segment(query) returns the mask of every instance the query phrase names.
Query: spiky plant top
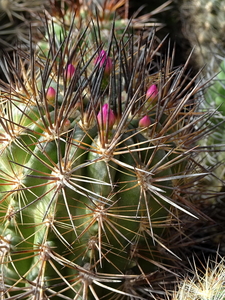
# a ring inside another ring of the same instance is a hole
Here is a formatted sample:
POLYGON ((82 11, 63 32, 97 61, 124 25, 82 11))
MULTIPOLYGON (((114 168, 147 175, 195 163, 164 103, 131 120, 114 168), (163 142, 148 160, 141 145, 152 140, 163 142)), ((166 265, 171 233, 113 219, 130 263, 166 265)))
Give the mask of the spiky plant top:
POLYGON ((70 14, 75 12, 78 21, 81 17, 83 22, 85 22, 91 18, 94 19, 96 18, 96 11, 98 15, 98 22, 107 30, 103 35, 110 29, 114 14, 116 11, 116 18, 115 25, 117 29, 121 29, 129 23, 137 29, 141 29, 145 26, 150 27, 161 27, 165 24, 160 23, 154 16, 165 11, 170 9, 171 0, 166 1, 162 4, 153 10, 146 14, 140 14, 145 6, 141 6, 135 13, 132 17, 132 19, 129 19, 129 15, 130 13, 129 9, 131 5, 129 0, 98 0, 100 1, 92 0, 61 0, 57 1, 50 1, 51 5, 48 11, 50 11, 50 16, 59 21, 59 23, 63 22, 68 24, 68 20, 70 19, 70 14))
MULTIPOLYGON (((136 11, 132 18, 129 18, 129 0, 104 0, 100 1, 92 0, 61 0, 59 1, 50 1, 51 6, 47 6, 45 13, 49 24, 48 28, 51 30, 51 34, 55 34, 56 36, 55 42, 60 43, 60 39, 64 39, 68 33, 71 23, 74 23, 73 30, 77 32, 84 29, 85 25, 87 28, 91 22, 97 24, 101 33, 101 41, 107 44, 109 38, 112 22, 114 23, 115 30, 114 32, 118 38, 123 36, 124 30, 142 30, 142 34, 147 34, 148 30, 146 28, 154 28, 158 30, 165 25, 161 23, 153 16, 170 9, 171 0, 167 1, 152 11, 146 14, 140 14, 143 8, 143 7, 136 11), (145 30, 141 29, 145 26, 145 30)), ((46 36, 47 41, 44 39, 40 41, 40 46, 43 50, 48 48, 48 37, 46 36)), ((89 35, 94 35, 97 33, 89 30, 89 35)), ((46 30, 46 35, 49 33, 46 30)), ((88 39, 85 40, 88 44, 88 39)))
POLYGON ((180 282, 179 286, 178 291, 174 292, 172 300, 225 300, 225 286, 224 282, 225 278, 225 271, 224 258, 220 262, 216 262, 208 261, 206 266, 203 271, 199 271, 195 264, 193 270, 193 277, 191 276, 185 279, 184 281, 180 282))
POLYGON ((223 54, 224 50, 225 43, 224 36, 224 28, 225 24, 224 22, 225 12, 224 1, 218 0, 205 0, 189 1, 183 0, 181 1, 176 1, 179 6, 180 11, 181 15, 181 20, 183 23, 183 30, 186 38, 188 38, 190 42, 192 47, 195 47, 195 53, 196 63, 201 67, 206 64, 211 65, 211 70, 215 72, 218 70, 218 66, 216 63, 212 63, 212 55, 219 55, 223 54))
POLYGON ((163 233, 172 223, 166 218, 171 211, 174 218, 180 210, 196 218, 197 214, 192 207, 190 199, 198 197, 198 189, 202 179, 208 172, 197 160, 195 151, 198 135, 204 131, 203 126, 197 127, 207 115, 196 112, 197 104, 193 97, 200 88, 187 80, 186 67, 173 68, 174 51, 171 58, 168 51, 162 60, 160 52, 163 43, 156 44, 153 30, 147 39, 124 33, 120 39, 116 38, 112 26, 108 45, 103 44, 98 24, 91 24, 78 32, 72 26, 62 39, 49 33, 47 37, 49 51, 38 48, 36 52, 24 52, 18 49, 12 61, 6 56, 4 70, 8 83, 1 82, 0 121, 1 154, 0 159, 0 251, 1 267, 0 278, 2 299, 111 299, 146 299, 152 294, 151 279, 157 269, 168 270, 165 253, 163 233))

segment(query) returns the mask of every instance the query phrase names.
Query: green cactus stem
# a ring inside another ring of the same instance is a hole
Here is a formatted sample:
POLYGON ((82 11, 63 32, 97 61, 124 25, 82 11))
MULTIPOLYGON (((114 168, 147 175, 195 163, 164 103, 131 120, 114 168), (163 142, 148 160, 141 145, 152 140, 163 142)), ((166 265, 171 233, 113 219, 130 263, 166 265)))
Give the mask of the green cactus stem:
POLYGON ((118 39, 112 28, 108 47, 101 41, 101 34, 88 43, 84 37, 88 31, 96 29, 98 25, 91 24, 78 32, 72 26, 62 43, 57 44, 58 37, 49 35, 47 54, 39 49, 30 53, 19 51, 15 53, 15 61, 5 58, 6 78, 10 79, 8 83, 1 82, 0 111, 1 162, 0 167, 0 246, 2 299, 80 299, 84 300, 99 299, 146 299, 146 293, 151 296, 149 277, 157 270, 169 271, 169 260, 159 249, 169 250, 164 245, 164 231, 171 224, 168 217, 171 213, 179 219, 179 210, 195 218, 199 215, 192 207, 191 201, 204 176, 209 175, 207 169, 200 164, 195 150, 199 135, 205 129, 197 127, 207 117, 207 113, 195 113, 198 106, 194 98, 200 87, 187 83, 184 68, 173 68, 172 59, 166 56, 166 65, 158 64, 158 54, 163 44, 156 42, 153 30, 146 39, 124 32, 124 36, 118 39), (105 82, 105 65, 95 64, 100 49, 106 49, 111 69, 105 82), (146 93, 153 81, 157 89, 157 100, 149 104, 146 93), (131 282, 139 283, 141 277, 142 281, 135 289, 131 282), (147 117, 144 125, 139 122, 147 117))

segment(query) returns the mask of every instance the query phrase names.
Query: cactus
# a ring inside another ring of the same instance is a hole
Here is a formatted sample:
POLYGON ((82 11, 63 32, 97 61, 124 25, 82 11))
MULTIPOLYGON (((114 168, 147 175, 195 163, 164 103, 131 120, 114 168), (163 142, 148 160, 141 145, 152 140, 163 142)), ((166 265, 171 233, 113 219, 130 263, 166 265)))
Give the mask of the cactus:
MULTIPOLYGON (((218 0, 205 0, 189 1, 184 0, 180 1, 176 1, 179 6, 181 17, 183 24, 183 29, 185 37, 189 40, 192 47, 195 47, 195 62, 201 67, 207 64, 211 64, 213 54, 214 55, 222 55, 224 51, 225 44, 224 35, 224 30, 225 22, 224 24, 225 10, 224 1, 218 0)), ((219 65, 211 65, 212 70, 216 72, 219 65)))
POLYGON ((222 62, 221 62, 217 73, 215 77, 214 78, 213 82, 211 82, 210 86, 207 91, 206 96, 210 106, 212 107, 216 106, 223 116, 225 116, 224 97, 225 99, 225 88, 224 84, 225 78, 225 64, 223 59, 222 62))
POLYGON ((225 288, 224 283, 225 271, 224 258, 219 262, 213 262, 209 260, 206 265, 205 270, 202 272, 198 270, 195 264, 192 272, 195 276, 190 276, 180 283, 177 291, 173 295, 172 299, 175 300, 217 300, 225 300, 225 288))
POLYGON ((173 68, 173 58, 167 52, 162 63, 160 51, 164 42, 158 43, 153 31, 141 36, 131 35, 128 27, 119 38, 111 26, 108 45, 103 43, 98 23, 91 22, 77 31, 75 25, 62 27, 64 35, 55 36, 54 28, 48 28, 45 40, 49 45, 44 50, 40 43, 36 51, 25 52, 17 50, 12 60, 6 56, 4 70, 8 83, 1 81, 0 120, 1 151, 0 160, 0 219, 1 299, 144 299, 152 297, 151 280, 157 270, 168 271, 171 262, 165 252, 173 253, 166 246, 164 231, 171 225, 171 217, 179 218, 178 212, 182 211, 195 219, 198 215, 192 203, 193 196, 202 186, 202 179, 209 173, 197 158, 196 149, 198 136, 205 131, 201 124, 208 114, 196 112, 198 107, 195 96, 201 87, 194 85, 195 76, 189 83, 186 73, 187 63, 181 68, 173 68))
POLYGON ((205 133, 199 141, 199 145, 209 150, 203 158, 205 166, 210 166, 212 171, 216 176, 215 181, 210 178, 208 178, 212 188, 213 186, 215 190, 221 191, 221 185, 218 184, 216 177, 220 179, 223 184, 225 179, 224 172, 224 162, 225 164, 224 150, 225 138, 224 134, 225 124, 224 126, 225 118, 225 108, 224 69, 224 61, 220 59, 222 58, 214 57, 220 65, 217 72, 215 73, 211 70, 209 70, 205 78, 202 79, 205 85, 205 87, 201 94, 199 95, 200 99, 204 99, 201 104, 201 109, 209 112, 211 116, 207 121, 207 126, 210 130, 206 135, 205 133))
POLYGON ((20 44, 29 44, 30 42, 29 36, 31 32, 36 38, 41 34, 38 32, 43 24, 40 19, 41 14, 42 15, 44 8, 49 6, 48 1, 40 0, 28 1, 30 0, 0 0, 0 18, 1 22, 0 31, 0 41, 1 49, 4 49, 6 51, 12 51, 13 46, 20 44))

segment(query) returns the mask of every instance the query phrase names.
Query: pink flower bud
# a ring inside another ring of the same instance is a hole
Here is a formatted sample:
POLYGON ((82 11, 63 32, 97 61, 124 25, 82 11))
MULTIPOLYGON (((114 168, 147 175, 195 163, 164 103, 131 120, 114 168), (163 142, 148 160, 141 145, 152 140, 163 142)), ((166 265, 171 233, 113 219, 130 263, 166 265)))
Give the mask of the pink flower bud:
POLYGON ((145 115, 147 116, 145 116, 141 119, 139 121, 139 125, 138 126, 140 127, 147 128, 149 125, 150 127, 151 121, 149 117, 150 116, 145 115))
POLYGON ((108 75, 109 75, 112 69, 112 61, 110 57, 108 56, 106 51, 104 50, 102 50, 95 60, 94 62, 96 66, 98 63, 100 67, 104 67, 105 68, 104 73, 108 75))
POLYGON ((65 131, 69 129, 71 125, 71 123, 69 119, 66 119, 63 124, 63 130, 65 131))
POLYGON ((116 120, 116 118, 114 114, 113 110, 110 109, 108 104, 104 104, 100 112, 98 113, 97 118, 100 125, 101 126, 105 128, 107 127, 107 123, 110 129, 112 128, 116 120))
POLYGON ((47 100, 52 104, 54 104, 56 95, 56 92, 54 88, 53 87, 49 87, 47 91, 46 96, 47 100))
POLYGON ((153 100, 158 94, 158 90, 157 86, 153 84, 154 85, 151 85, 148 89, 146 93, 146 98, 150 100, 153 100))
POLYGON ((70 80, 74 74, 75 72, 75 67, 71 64, 69 64, 65 70, 64 73, 65 78, 68 80, 70 80))

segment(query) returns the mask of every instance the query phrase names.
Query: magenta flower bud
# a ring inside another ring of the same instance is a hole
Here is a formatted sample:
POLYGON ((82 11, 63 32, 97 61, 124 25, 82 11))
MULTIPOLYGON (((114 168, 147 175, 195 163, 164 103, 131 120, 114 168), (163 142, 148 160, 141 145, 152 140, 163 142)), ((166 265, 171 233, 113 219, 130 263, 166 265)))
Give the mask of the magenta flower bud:
POLYGON ((145 116, 141 119, 139 121, 139 127, 147 128, 149 125, 150 127, 151 121, 149 117, 150 116, 145 115, 147 116, 145 116))
POLYGON ((101 67, 105 67, 104 73, 107 75, 109 75, 112 69, 112 61, 110 57, 108 56, 106 51, 104 50, 102 50, 95 60, 95 65, 97 65, 97 64, 101 67))
POLYGON ((70 80, 74 74, 75 72, 75 67, 71 64, 69 64, 65 70, 64 73, 65 78, 68 80, 70 80))
POLYGON ((46 94, 46 97, 49 103, 50 102, 52 104, 54 104, 56 96, 56 92, 54 88, 53 87, 49 87, 46 94))
POLYGON ((146 93, 146 98, 150 100, 153 100, 158 94, 158 89, 156 85, 154 84, 152 85, 148 88, 148 89, 146 93))
POLYGON ((100 112, 98 113, 97 118, 100 125, 101 126, 105 128, 107 127, 107 123, 110 129, 112 128, 116 120, 116 118, 114 114, 113 110, 110 109, 108 104, 104 104, 100 112))

